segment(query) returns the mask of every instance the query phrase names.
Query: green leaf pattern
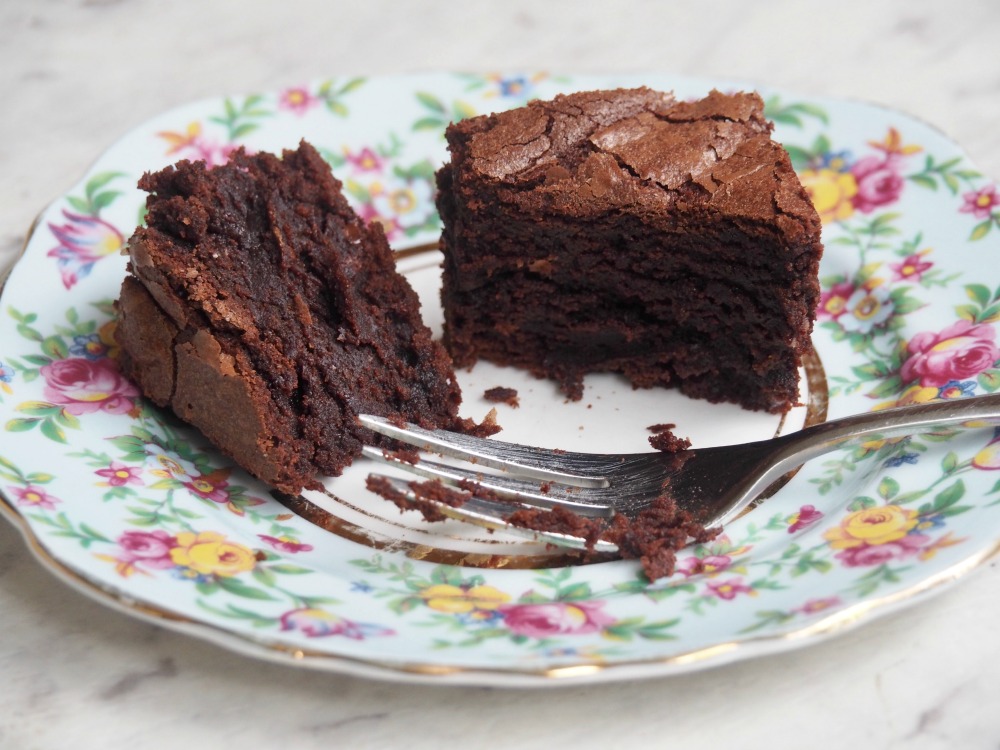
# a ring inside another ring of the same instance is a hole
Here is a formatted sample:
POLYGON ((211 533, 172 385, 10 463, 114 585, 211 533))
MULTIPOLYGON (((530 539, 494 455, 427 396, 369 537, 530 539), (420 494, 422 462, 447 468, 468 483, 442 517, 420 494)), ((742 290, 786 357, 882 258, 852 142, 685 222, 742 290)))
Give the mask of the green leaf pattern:
MULTIPOLYGON (((1000 512, 1000 483, 989 472, 1000 469, 1000 434, 942 430, 902 440, 873 440, 838 452, 802 470, 778 496, 734 524, 715 541, 681 551, 675 576, 650 583, 631 562, 530 570, 495 570, 439 564, 347 543, 328 553, 329 533, 292 514, 257 483, 204 446, 200 437, 145 401, 117 371, 113 302, 121 272, 99 263, 90 275, 51 287, 46 301, 5 293, 0 389, 7 439, 0 454, 0 484, 5 502, 43 541, 82 569, 98 570, 131 598, 184 602, 182 615, 299 648, 318 639, 342 643, 377 658, 394 639, 416 643, 458 665, 487 664, 498 668, 607 663, 644 657, 655 644, 709 645, 706 625, 723 616, 735 632, 759 636, 824 622, 828 614, 899 590, 916 570, 963 559, 981 517, 1000 512), (18 451, 22 441, 37 447, 32 455, 18 451), (347 578, 323 574, 332 566, 347 578)), ((766 97, 768 114, 822 214, 826 247, 815 337, 827 370, 831 411, 960 397, 1000 389, 1000 356, 994 331, 1000 316, 1000 286, 948 259, 955 253, 995 255, 1000 203, 996 189, 962 159, 932 147, 902 122, 843 143, 837 115, 821 104, 774 95, 766 97), (950 237, 906 218, 928 198, 954 215, 961 237, 950 237)), ((437 234, 434 171, 445 156, 442 132, 448 122, 547 96, 578 82, 542 75, 466 75, 447 77, 447 85, 415 85, 401 104, 409 116, 387 128, 341 138, 339 126, 386 102, 373 80, 338 77, 269 94, 234 96, 179 115, 147 136, 145 147, 167 163, 184 157, 220 164, 235 147, 274 148, 269 129, 294 123, 324 154, 362 217, 382 224, 391 242, 416 242, 437 234)), ((104 222, 89 225, 99 238, 127 237, 143 200, 128 184, 128 169, 104 164, 56 208, 104 222)))

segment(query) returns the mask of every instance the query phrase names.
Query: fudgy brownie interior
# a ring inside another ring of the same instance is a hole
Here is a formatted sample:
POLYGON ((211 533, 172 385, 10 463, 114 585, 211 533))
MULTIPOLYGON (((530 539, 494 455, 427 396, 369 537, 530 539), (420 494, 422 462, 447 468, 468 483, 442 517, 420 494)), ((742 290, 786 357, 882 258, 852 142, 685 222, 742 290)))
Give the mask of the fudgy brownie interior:
POLYGON ((350 208, 327 164, 312 147, 305 143, 282 155, 235 153, 226 165, 208 170, 202 162, 184 162, 140 179, 140 187, 149 192, 146 226, 138 228, 129 243, 131 275, 124 280, 119 306, 123 369, 154 403, 171 408, 251 473, 289 494, 316 483, 315 474, 337 475, 374 437, 355 422, 359 412, 393 416, 431 426, 453 426, 461 395, 448 356, 420 319, 418 298, 397 270, 381 226, 364 224, 350 208))
POLYGON ((759 95, 713 93, 695 102, 678 102, 672 95, 641 89, 573 93, 506 112, 463 120, 446 129, 451 159, 438 173, 438 205, 443 221, 445 342, 457 365, 466 366, 482 358, 556 379, 571 398, 580 398, 584 373, 598 371, 620 372, 636 386, 676 386, 690 396, 781 413, 797 402, 800 357, 807 349, 819 293, 820 221, 783 148, 772 140, 759 95))

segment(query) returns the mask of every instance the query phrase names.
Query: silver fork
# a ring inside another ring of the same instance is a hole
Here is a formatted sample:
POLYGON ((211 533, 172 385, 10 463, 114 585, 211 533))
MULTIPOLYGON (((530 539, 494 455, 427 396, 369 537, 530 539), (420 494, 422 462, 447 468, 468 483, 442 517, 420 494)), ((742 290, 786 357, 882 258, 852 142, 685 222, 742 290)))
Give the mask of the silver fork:
MULTIPOLYGON (((365 456, 453 486, 470 487, 469 483, 525 506, 547 508, 563 507, 585 516, 608 518, 619 512, 633 518, 663 493, 665 484, 678 507, 691 513, 704 527, 722 525, 735 517, 774 482, 807 461, 849 443, 872 439, 901 437, 946 426, 963 425, 970 427, 1000 424, 1000 394, 996 394, 875 411, 830 421, 772 439, 736 445, 689 449, 678 454, 652 452, 625 454, 593 454, 539 448, 437 430, 430 431, 411 424, 401 426, 383 418, 363 414, 359 419, 367 428, 416 448, 469 462, 471 468, 421 459, 414 463, 397 452, 366 446, 365 456)), ((565 534, 547 534, 513 527, 504 520, 517 508, 508 502, 478 496, 456 509, 440 503, 440 510, 448 516, 486 527, 528 534, 559 545, 582 548, 588 545, 585 539, 565 534)), ((384 476, 399 491, 414 498, 410 483, 384 476)), ((600 541, 594 550, 616 551, 614 544, 600 541)))

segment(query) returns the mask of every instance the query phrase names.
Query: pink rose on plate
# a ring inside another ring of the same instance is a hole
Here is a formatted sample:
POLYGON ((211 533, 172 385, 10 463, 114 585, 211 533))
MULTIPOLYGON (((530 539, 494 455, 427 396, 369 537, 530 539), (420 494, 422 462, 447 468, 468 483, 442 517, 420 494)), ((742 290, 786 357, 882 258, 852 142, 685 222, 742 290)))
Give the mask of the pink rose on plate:
POLYGON ((968 192, 963 195, 963 206, 958 210, 963 213, 970 213, 977 219, 985 220, 990 218, 994 209, 1000 205, 1000 197, 996 184, 992 184, 975 191, 968 192))
POLYGON ((96 475, 103 477, 106 481, 98 483, 98 486, 103 486, 120 487, 134 484, 142 487, 144 483, 141 477, 141 469, 134 467, 130 467, 123 463, 118 461, 112 460, 107 467, 94 471, 96 475))
POLYGON ((534 638, 543 638, 561 635, 579 635, 600 632, 603 628, 616 622, 615 618, 603 611, 604 601, 577 601, 575 602, 559 602, 507 605, 500 608, 507 627, 516 634, 534 638))
POLYGON ((315 105, 319 103, 320 100, 309 92, 307 88, 303 87, 294 87, 285 90, 280 97, 279 104, 279 108, 292 112, 298 115, 303 115, 315 105))
POLYGON ((91 360, 83 358, 69 358, 55 361, 42 367, 40 371, 46 382, 44 393, 51 403, 62 406, 69 414, 80 415, 101 411, 113 414, 125 414, 134 407, 133 399, 139 396, 137 388, 121 375, 112 361, 107 359, 91 360))
POLYGON ((710 596, 714 596, 722 600, 731 601, 741 594, 745 594, 756 597, 757 593, 752 586, 743 583, 742 579, 737 577, 722 581, 711 581, 707 582, 706 595, 710 596))
POLYGON ((841 604, 841 599, 836 596, 807 600, 804 604, 799 607, 791 611, 807 615, 815 614, 826 610, 841 604))
POLYGON ((89 275, 95 263, 103 258, 118 253, 125 242, 123 235, 112 225, 96 216, 85 215, 63 210, 63 215, 66 220, 64 224, 49 223, 49 228, 59 244, 47 253, 48 257, 56 258, 64 286, 69 290, 81 279, 89 275))
POLYGON ((55 509, 56 504, 62 502, 57 498, 48 494, 44 489, 35 485, 29 485, 25 487, 8 487, 8 489, 14 496, 18 505, 40 508, 51 510, 55 509))
POLYGON ((677 571, 687 577, 703 574, 710 575, 718 574, 727 569, 732 565, 733 560, 729 555, 721 554, 713 554, 702 557, 690 556, 676 566, 677 571))
POLYGON ((852 198, 852 203, 857 210, 868 213, 879 207, 887 205, 899 199, 904 185, 904 181, 897 168, 896 160, 891 157, 883 158, 872 156, 860 160, 853 165, 850 171, 854 176, 857 183, 857 192, 852 198))
POLYGON ((178 545, 175 537, 162 530, 150 531, 128 531, 123 533, 118 540, 119 547, 123 553, 119 559, 123 561, 153 569, 168 569, 176 566, 171 557, 170 550, 178 545))
POLYGON ((314 549, 313 545, 299 542, 297 540, 284 536, 280 537, 276 537, 268 535, 259 534, 258 537, 277 550, 288 553, 295 553, 312 551, 314 549))
POLYGON ((903 259, 900 263, 889 264, 894 273, 894 281, 919 281, 924 273, 931 269, 934 265, 932 262, 924 260, 924 257, 930 250, 924 250, 917 253, 912 254, 903 259))
POLYGON ((912 338, 907 347, 911 355, 902 365, 901 375, 905 383, 919 379, 921 386, 940 387, 950 382, 969 379, 992 367, 1000 356, 1000 351, 994 342, 995 330, 988 324, 975 324, 967 320, 961 320, 937 333, 922 332, 912 338))
POLYGON ((862 567, 875 566, 890 562, 895 559, 900 559, 912 556, 920 552, 929 541, 929 537, 916 533, 911 533, 894 541, 876 544, 864 544, 840 550, 836 556, 846 567, 862 567))
POLYGON ((788 533, 795 533, 814 524, 823 518, 824 514, 812 505, 808 504, 800 507, 799 511, 791 515, 786 521, 788 524, 788 533))
POLYGON ((356 152, 345 150, 345 159, 350 164, 358 171, 365 172, 380 172, 384 169, 386 159, 370 148, 364 146, 360 151, 356 152))
POLYGON ((359 641, 371 637, 383 637, 395 635, 395 631, 376 624, 356 622, 319 608, 311 608, 305 607, 286 612, 279 617, 282 631, 298 631, 311 638, 334 636, 340 636, 359 641))

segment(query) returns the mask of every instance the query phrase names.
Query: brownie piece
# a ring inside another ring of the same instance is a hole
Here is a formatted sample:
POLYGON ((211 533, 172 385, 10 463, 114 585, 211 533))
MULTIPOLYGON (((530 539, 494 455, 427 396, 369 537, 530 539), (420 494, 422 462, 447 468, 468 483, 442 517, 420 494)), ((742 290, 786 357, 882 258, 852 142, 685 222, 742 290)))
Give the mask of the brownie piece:
POLYGON ((648 579, 652 581, 672 575, 675 571, 677 552, 690 544, 704 544, 716 538, 721 531, 721 527, 706 527, 694 519, 690 512, 680 510, 668 490, 655 500, 634 519, 626 521, 620 516, 616 517, 611 530, 605 533, 605 537, 619 546, 619 555, 624 559, 638 559, 648 579))
POLYGON ((117 333, 123 370, 149 399, 199 428, 216 446, 252 474, 277 489, 294 495, 304 487, 318 487, 316 475, 338 475, 375 437, 356 422, 358 412, 394 417, 433 427, 454 427, 460 394, 448 355, 421 320, 417 295, 395 268, 393 255, 378 224, 367 226, 351 209, 324 159, 306 142, 282 155, 235 153, 228 164, 208 170, 203 162, 184 162, 141 178, 138 186, 149 193, 147 223, 129 239, 130 271, 121 288, 117 333))
POLYGON ((757 93, 711 93, 701 101, 683 102, 668 94, 640 88, 577 93, 455 123, 445 131, 452 159, 438 171, 438 207, 443 220, 445 342, 457 366, 467 366, 482 358, 557 380, 572 399, 581 397, 583 374, 594 371, 620 372, 637 387, 675 386, 691 397, 738 403, 747 408, 782 413, 798 401, 797 366, 808 347, 819 291, 820 221, 783 148, 773 140, 757 93))

